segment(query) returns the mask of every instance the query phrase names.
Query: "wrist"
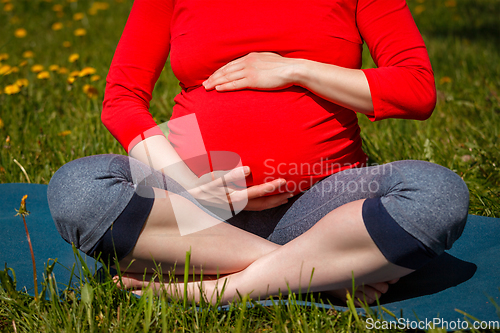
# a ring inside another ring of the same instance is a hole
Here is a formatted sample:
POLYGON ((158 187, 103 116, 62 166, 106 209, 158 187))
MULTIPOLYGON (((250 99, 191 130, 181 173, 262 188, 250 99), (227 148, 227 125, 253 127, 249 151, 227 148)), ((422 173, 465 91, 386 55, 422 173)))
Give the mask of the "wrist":
POLYGON ((294 64, 291 71, 290 76, 291 80, 294 85, 302 87, 307 89, 308 83, 310 79, 311 71, 312 71, 311 66, 311 61, 304 59, 294 59, 294 64))

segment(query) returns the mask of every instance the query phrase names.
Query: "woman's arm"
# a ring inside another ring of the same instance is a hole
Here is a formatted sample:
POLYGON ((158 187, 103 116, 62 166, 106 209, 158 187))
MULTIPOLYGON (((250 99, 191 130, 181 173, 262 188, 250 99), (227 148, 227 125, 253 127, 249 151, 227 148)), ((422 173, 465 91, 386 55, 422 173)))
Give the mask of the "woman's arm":
POLYGON ((229 91, 248 88, 273 90, 286 88, 292 85, 302 86, 325 99, 355 111, 367 114, 371 120, 391 118, 427 119, 431 114, 436 102, 436 94, 433 73, 424 43, 404 0, 359 0, 356 15, 359 32, 367 44, 378 68, 361 70, 349 69, 302 59, 285 58, 273 53, 252 53, 229 63, 218 70, 203 84, 207 90, 229 91))
POLYGON ((160 130, 149 130, 157 127, 149 110, 149 106, 154 86, 164 66, 170 51, 170 24, 173 8, 172 0, 135 0, 122 36, 119 42, 108 73, 101 119, 110 132, 120 143, 128 153, 137 142, 131 142, 146 132, 150 136, 163 134, 160 130))
POLYGON ((275 90, 286 88, 293 85, 301 86, 313 92, 323 98, 352 110, 366 114, 373 114, 373 108, 369 85, 364 74, 361 70, 350 69, 303 59, 285 58, 275 53, 266 52, 262 53, 252 53, 229 63, 218 70, 204 82, 204 86, 207 90, 214 89, 218 91, 228 91, 246 88, 275 90))
MULTIPOLYGON (((173 10, 172 0, 136 0, 117 48, 108 75, 102 114, 101 116, 103 123, 131 156, 166 174, 177 181, 198 199, 210 205, 222 201, 228 201, 225 185, 220 186, 221 179, 213 183, 211 177, 197 177, 187 166, 160 130, 149 111, 149 105, 154 87, 169 55, 170 45, 170 23, 173 10)), ((278 206, 288 200, 289 193, 263 197, 268 193, 272 192, 285 183, 283 179, 278 179, 272 182, 252 187, 242 191, 231 191, 230 198, 234 203, 248 200, 246 210, 261 210, 278 206)), ((241 168, 225 178, 228 182, 232 180, 244 179, 251 171, 241 168)))
POLYGON ((268 193, 273 192, 286 184, 285 179, 276 179, 272 181, 240 190, 233 190, 229 184, 238 182, 245 179, 251 172, 250 168, 246 167, 235 168, 229 172, 223 172, 224 177, 220 174, 214 173, 205 175, 199 178, 191 171, 180 157, 167 139, 162 135, 153 135, 145 138, 137 143, 130 151, 129 155, 174 179, 199 201, 204 205, 225 209, 229 208, 228 204, 229 200, 237 212, 241 211, 236 207, 243 205, 245 210, 258 211, 275 207, 287 202, 291 194, 287 193, 265 196, 268 193))

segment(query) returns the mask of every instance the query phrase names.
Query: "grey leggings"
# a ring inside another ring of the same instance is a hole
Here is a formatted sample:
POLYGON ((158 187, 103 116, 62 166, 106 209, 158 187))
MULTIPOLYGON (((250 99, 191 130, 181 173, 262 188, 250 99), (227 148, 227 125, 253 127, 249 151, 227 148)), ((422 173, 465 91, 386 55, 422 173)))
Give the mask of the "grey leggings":
MULTIPOLYGON (((257 212, 243 211, 231 218, 227 222, 278 244, 284 244, 304 233, 328 213, 345 204, 357 200, 366 199, 363 205, 363 220, 370 235, 381 251, 390 262, 413 269, 417 269, 435 256, 450 248, 462 233, 467 217, 469 198, 468 190, 462 179, 450 170, 438 165, 422 161, 406 160, 375 166, 345 170, 324 179, 305 192, 292 198, 288 203, 275 208, 257 212)), ((208 214, 220 220, 218 216, 201 205, 174 180, 129 157, 120 155, 96 155, 75 160, 61 167, 51 179, 48 190, 49 207, 57 228, 63 238, 84 252, 90 254, 108 237, 114 223, 120 221, 121 229, 116 228, 115 241, 124 243, 119 260, 133 248, 154 201, 152 187, 162 188, 185 197, 208 214)))

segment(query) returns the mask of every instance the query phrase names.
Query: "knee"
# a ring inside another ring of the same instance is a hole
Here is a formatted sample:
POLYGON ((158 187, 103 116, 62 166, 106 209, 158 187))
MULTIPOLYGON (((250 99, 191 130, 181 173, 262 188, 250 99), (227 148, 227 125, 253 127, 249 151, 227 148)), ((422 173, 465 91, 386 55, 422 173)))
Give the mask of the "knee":
POLYGON ((456 240, 460 237, 465 226, 468 214, 469 200, 469 192, 466 184, 456 173, 442 166, 424 161, 403 161, 398 167, 401 174, 401 191, 398 191, 398 196, 404 197, 408 205, 401 205, 399 209, 406 206, 404 216, 413 221, 412 230, 420 229, 419 234, 427 240, 423 242, 438 254, 451 247, 456 240))
POLYGON ((78 210, 82 207, 74 200, 78 198, 82 199, 81 194, 81 190, 77 184, 81 181, 79 178, 79 169, 77 160, 66 164, 56 171, 49 183, 47 190, 47 196, 50 212, 57 229, 61 236, 69 243, 73 243, 79 248, 78 238, 73 236, 77 231, 77 227, 71 223, 79 214, 78 210))
POLYGON ((452 171, 441 167, 443 175, 436 184, 435 187, 443 187, 441 191, 438 190, 437 201, 438 208, 443 210, 443 216, 442 220, 447 223, 447 228, 446 237, 443 237, 444 245, 444 249, 450 249, 455 241, 460 237, 464 229, 468 215, 469 203, 469 190, 462 178, 452 171))
POLYGON ((68 243, 72 243, 78 248, 86 252, 87 247, 86 242, 92 238, 95 231, 100 228, 103 219, 119 208, 116 199, 134 191, 132 185, 124 181, 110 171, 109 165, 117 155, 97 155, 78 159, 65 164, 54 174, 49 183, 47 193, 49 208, 57 229, 61 235, 68 243))
POLYGON ((420 175, 419 179, 420 185, 424 190, 421 195, 424 196, 424 200, 431 203, 436 211, 441 211, 444 218, 450 221, 452 227, 463 229, 463 225, 468 214, 469 200, 469 191, 467 186, 461 177, 449 169, 439 165, 427 162, 420 161, 419 169, 420 175))

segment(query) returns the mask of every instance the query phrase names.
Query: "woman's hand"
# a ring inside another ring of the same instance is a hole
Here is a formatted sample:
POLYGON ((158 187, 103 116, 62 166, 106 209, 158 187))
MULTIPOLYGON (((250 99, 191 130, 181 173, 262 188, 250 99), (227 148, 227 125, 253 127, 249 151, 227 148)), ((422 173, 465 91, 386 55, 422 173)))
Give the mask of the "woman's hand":
POLYGON ((305 88, 321 98, 357 112, 373 115, 373 105, 370 88, 365 75, 362 70, 345 68, 334 65, 309 60, 283 57, 275 53, 267 52, 253 52, 243 57, 235 60, 222 67, 212 74, 203 84, 206 90, 231 91, 244 89, 273 90, 283 89, 295 85, 305 88))
POLYGON ((287 182, 283 179, 277 179, 270 182, 246 188, 244 179, 250 174, 250 168, 246 167, 239 167, 229 171, 219 171, 204 175, 199 178, 199 185, 187 191, 202 204, 206 206, 232 210, 236 213, 242 210, 259 211, 276 207, 286 203, 294 194, 287 192, 266 196, 266 195, 282 188, 287 182))
POLYGON ((235 60, 222 67, 212 74, 202 85, 208 90, 216 89, 218 91, 225 91, 238 90, 247 88, 251 89, 274 90, 283 89, 291 86, 295 84, 293 77, 295 67, 300 60, 296 59, 283 57, 275 53, 267 52, 258 53, 254 52, 235 60))

